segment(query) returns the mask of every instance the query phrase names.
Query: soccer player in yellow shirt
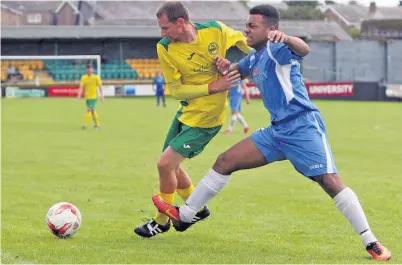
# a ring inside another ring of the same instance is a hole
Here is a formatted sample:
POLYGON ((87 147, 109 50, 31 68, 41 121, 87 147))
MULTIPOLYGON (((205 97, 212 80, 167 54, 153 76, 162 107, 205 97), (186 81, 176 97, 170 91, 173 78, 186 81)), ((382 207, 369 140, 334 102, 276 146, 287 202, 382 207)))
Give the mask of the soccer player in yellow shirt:
POLYGON ((81 77, 79 90, 78 91, 78 95, 77 97, 79 100, 83 92, 85 93, 85 98, 87 107, 87 111, 85 117, 84 124, 81 129, 86 129, 89 121, 92 117, 95 125, 94 128, 99 129, 100 127, 99 117, 95 109, 97 101, 98 95, 98 87, 99 89, 99 93, 101 102, 105 101, 104 100, 102 85, 102 82, 99 76, 93 74, 93 65, 87 65, 86 70, 87 73, 81 77))
MULTIPOLYGON (((181 105, 168 132, 163 148, 163 152, 156 164, 159 172, 160 188, 159 196, 167 202, 173 203, 175 191, 185 201, 195 189, 188 175, 180 165, 183 160, 197 156, 220 130, 224 122, 227 104, 227 89, 240 80, 240 75, 235 71, 221 77, 215 66, 215 56, 225 57, 228 49, 234 45, 247 54, 252 50, 247 45, 246 40, 242 33, 231 29, 221 22, 215 21, 204 23, 190 23, 188 10, 182 2, 166 1, 159 9, 156 14, 161 32, 162 38, 157 45, 157 52, 165 80, 174 98, 180 100, 181 105)), ((134 229, 135 233, 142 237, 151 237, 168 231, 171 225, 169 218, 165 215, 157 212, 156 216, 148 222, 134 229)), ((209 208, 205 207, 197 215, 198 222, 210 216, 209 208)))

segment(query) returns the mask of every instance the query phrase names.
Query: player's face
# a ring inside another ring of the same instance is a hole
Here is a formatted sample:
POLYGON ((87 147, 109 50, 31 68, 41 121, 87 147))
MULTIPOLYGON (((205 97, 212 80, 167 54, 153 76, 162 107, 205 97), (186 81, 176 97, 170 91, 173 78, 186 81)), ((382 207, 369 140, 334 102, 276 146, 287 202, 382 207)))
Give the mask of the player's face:
POLYGON ((266 44, 268 40, 268 33, 270 29, 266 24, 265 22, 265 18, 261 15, 257 14, 253 14, 248 17, 246 24, 245 34, 247 39, 247 45, 257 50, 263 48, 266 44))
POLYGON ((87 74, 89 75, 93 73, 93 68, 91 67, 89 67, 85 70, 87 70, 87 74))
POLYGON ((181 22, 179 18, 177 22, 172 22, 168 21, 167 15, 163 14, 159 19, 158 17, 158 24, 161 30, 161 36, 167 38, 172 42, 180 41, 180 35, 183 31, 183 23, 179 23, 181 22))

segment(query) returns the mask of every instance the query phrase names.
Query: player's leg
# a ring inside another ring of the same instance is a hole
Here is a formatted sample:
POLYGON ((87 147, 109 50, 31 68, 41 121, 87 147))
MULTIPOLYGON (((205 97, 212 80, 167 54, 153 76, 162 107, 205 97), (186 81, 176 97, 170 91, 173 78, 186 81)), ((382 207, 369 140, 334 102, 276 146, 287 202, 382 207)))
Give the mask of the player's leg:
MULTIPOLYGON (((178 183, 180 180, 180 188, 185 189, 187 193, 192 192, 191 187, 185 185, 192 185, 191 181, 186 173, 178 168, 180 164, 185 158, 191 158, 201 153, 210 140, 219 132, 221 126, 208 129, 190 127, 183 124, 178 120, 180 113, 178 113, 173 122, 165 141, 162 154, 157 164, 160 177, 160 191, 157 195, 164 201, 171 204, 174 202, 174 193, 178 187, 178 183), (180 172, 179 179, 177 177, 176 172, 180 172), (186 182, 185 177, 189 180, 186 182)), ((151 220, 152 224, 145 224, 136 228, 135 231, 140 236, 148 237, 165 232, 170 228, 169 217, 158 212, 153 220, 151 220), (160 231, 157 233, 152 232, 150 228, 158 227, 160 231), (154 234, 150 235, 149 231, 154 234)), ((209 210, 206 209, 201 211, 198 217, 203 219, 209 216, 209 210)))
POLYGON ((337 208, 345 217, 353 227, 357 234, 359 234, 366 249, 372 256, 375 260, 389 260, 391 257, 391 252, 378 241, 371 230, 363 209, 357 196, 351 188, 345 186, 338 174, 324 174, 313 178, 334 201, 337 208))
POLYGON ((345 186, 337 172, 330 146, 328 142, 325 125, 321 116, 318 112, 309 114, 299 118, 292 127, 292 133, 287 132, 281 133, 279 128, 277 135, 282 143, 282 150, 291 162, 299 172, 317 182, 334 201, 336 206, 349 222, 357 233, 361 236, 363 243, 369 252, 375 259, 386 260, 391 257, 391 253, 381 245, 373 234, 370 228, 366 217, 362 207, 356 195, 350 187, 345 186))
POLYGON ((87 109, 84 120, 84 125, 83 123, 82 129, 85 129, 87 126, 90 120, 92 115, 92 111, 89 105, 89 103, 87 99, 86 102, 87 109))
POLYGON ((98 115, 95 108, 96 107, 97 99, 88 99, 89 103, 88 103, 91 110, 92 117, 95 125, 95 128, 100 128, 99 116, 98 115))
POLYGON ((157 107, 159 107, 160 103, 160 96, 158 92, 156 96, 157 100, 157 107))
POLYGON ((228 134, 232 133, 236 122, 238 118, 237 117, 237 112, 232 109, 231 112, 231 118, 229 126, 224 132, 224 134, 228 134))
MULTIPOLYGON (((175 192, 176 192, 178 180, 177 182, 176 171, 179 167, 180 163, 186 158, 183 155, 176 151, 170 146, 162 153, 157 163, 157 166, 159 174, 160 188, 160 193, 173 198, 175 192)), ((165 199, 162 195, 160 196, 165 199)))
POLYGON ((194 188, 193 184, 189 176, 185 170, 180 166, 176 169, 177 187, 176 191, 178 194, 184 201, 188 199, 188 198, 191 194, 193 192, 194 188))
MULTIPOLYGON (((174 201, 174 194, 177 188, 178 181, 175 173, 181 163, 185 157, 170 147, 170 145, 175 138, 178 137, 182 129, 183 124, 177 118, 182 114, 178 113, 174 118, 170 127, 163 146, 162 150, 162 154, 157 162, 157 166, 159 174, 160 187, 159 194, 165 201, 173 203, 174 201), (162 189, 162 184, 165 188, 166 184, 161 183, 167 183, 170 187, 162 189), (170 162, 173 165, 169 165, 170 162)), ((163 225, 167 224, 169 220, 167 216, 157 211, 154 218, 157 223, 163 225)))
POLYGON ((200 154, 209 142, 218 132, 221 126, 209 129, 197 128, 190 127, 183 124, 177 120, 177 127, 178 134, 171 140, 167 138, 164 149, 165 149, 161 157, 158 162, 158 169, 160 177, 160 194, 164 195, 168 198, 161 196, 166 202, 170 203, 169 197, 172 197, 175 191, 179 188, 179 194, 187 198, 191 193, 193 189, 191 180, 187 174, 179 165, 186 158, 192 158, 200 154))
POLYGON ((241 97, 238 102, 237 111, 237 120, 242 124, 243 128, 244 134, 248 134, 250 130, 250 129, 248 124, 241 113, 242 102, 243 100, 241 97))
POLYGON ((243 127, 244 134, 248 134, 250 130, 250 128, 248 124, 241 113, 240 111, 237 115, 238 117, 239 122, 242 123, 243 127))
POLYGON ((163 107, 166 107, 166 102, 165 95, 163 92, 162 97, 163 107))
MULTIPOLYGON (((195 188, 190 178, 187 173, 182 167, 178 167, 176 171, 177 183, 177 189, 176 191, 181 198, 185 201, 190 197, 195 188)), ((196 213, 195 218, 199 221, 203 220, 210 217, 211 214, 209 208, 205 205, 200 211, 196 213)))
POLYGON ((237 109, 238 105, 238 101, 237 98, 231 96, 229 99, 230 106, 231 110, 231 118, 229 127, 224 132, 224 134, 228 134, 232 133, 233 130, 236 122, 238 119, 237 114, 238 110, 237 109))
MULTIPOLYGON (((174 150, 169 146, 164 151, 160 157, 157 163, 158 173, 159 171, 160 190, 158 194, 163 200, 170 203, 174 203, 174 193, 177 187, 177 181, 175 172, 185 157, 179 153, 174 150)), ((170 227, 169 217, 164 214, 157 212, 156 216, 148 222, 135 228, 134 231, 139 236, 148 238, 168 231, 170 227)))
POLYGON ((241 141, 219 156, 216 161, 213 167, 197 186, 194 191, 186 202, 186 205, 180 208, 180 212, 175 208, 167 204, 160 200, 155 195, 153 198, 154 204, 163 211, 169 210, 174 216, 173 220, 176 230, 180 231, 184 231, 194 223, 197 212, 210 200, 219 192, 222 190, 229 180, 231 173, 239 170, 259 167, 268 164, 268 161, 273 162, 286 159, 284 154, 277 149, 270 127, 255 132, 252 136, 241 141))
MULTIPOLYGON (((137 235, 144 237, 152 237, 161 233, 167 232, 170 228, 169 218, 165 215, 157 211, 155 217, 148 222, 135 228, 134 231, 137 235)), ((162 155, 166 151, 170 143, 175 137, 179 135, 182 126, 178 119, 180 112, 174 118, 166 136, 162 150, 162 155)), ((160 194, 163 198, 163 199, 172 203, 174 202, 174 194, 160 194)), ((159 165, 159 160, 158 163, 159 165)))
POLYGON ((268 164, 268 161, 266 157, 256 145, 251 137, 247 137, 236 144, 220 155, 217 158, 213 166, 200 182, 192 194, 186 202, 184 206, 180 208, 180 220, 189 223, 193 222, 196 213, 223 189, 228 182, 233 172, 244 169, 256 168, 268 164))

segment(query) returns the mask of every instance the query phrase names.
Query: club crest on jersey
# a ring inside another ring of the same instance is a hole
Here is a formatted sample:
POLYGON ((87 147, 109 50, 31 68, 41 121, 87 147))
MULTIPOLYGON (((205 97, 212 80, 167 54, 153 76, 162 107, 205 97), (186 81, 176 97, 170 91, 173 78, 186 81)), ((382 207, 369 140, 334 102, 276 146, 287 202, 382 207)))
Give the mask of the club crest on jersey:
POLYGON ((219 47, 217 43, 213 42, 209 44, 208 48, 208 52, 213 55, 217 54, 219 50, 219 47))
POLYGON ((259 72, 259 71, 258 67, 256 67, 253 72, 253 76, 257 76, 259 72))

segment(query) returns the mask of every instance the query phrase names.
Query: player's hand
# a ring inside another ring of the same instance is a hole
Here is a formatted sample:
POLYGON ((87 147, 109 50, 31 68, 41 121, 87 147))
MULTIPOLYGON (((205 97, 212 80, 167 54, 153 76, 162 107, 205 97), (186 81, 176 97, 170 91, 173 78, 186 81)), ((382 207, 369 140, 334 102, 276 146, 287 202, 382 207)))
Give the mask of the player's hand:
POLYGON ((238 70, 234 70, 223 76, 216 81, 210 84, 209 85, 209 94, 212 94, 222 92, 227 90, 230 88, 235 86, 237 82, 241 81, 241 76, 238 70))
POLYGON ((246 98, 246 102, 247 104, 251 104, 251 102, 250 98, 246 98))
POLYGON ((268 37, 269 41, 276 43, 281 42, 286 42, 288 36, 282 32, 278 30, 273 30, 275 31, 271 31, 268 33, 268 37))
POLYGON ((215 59, 215 64, 217 68, 217 69, 222 75, 226 75, 229 71, 229 70, 231 63, 230 61, 226 59, 219 56, 216 56, 215 59))
POLYGON ((103 104, 104 100, 104 96, 102 96, 104 95, 100 96, 100 100, 103 104))

